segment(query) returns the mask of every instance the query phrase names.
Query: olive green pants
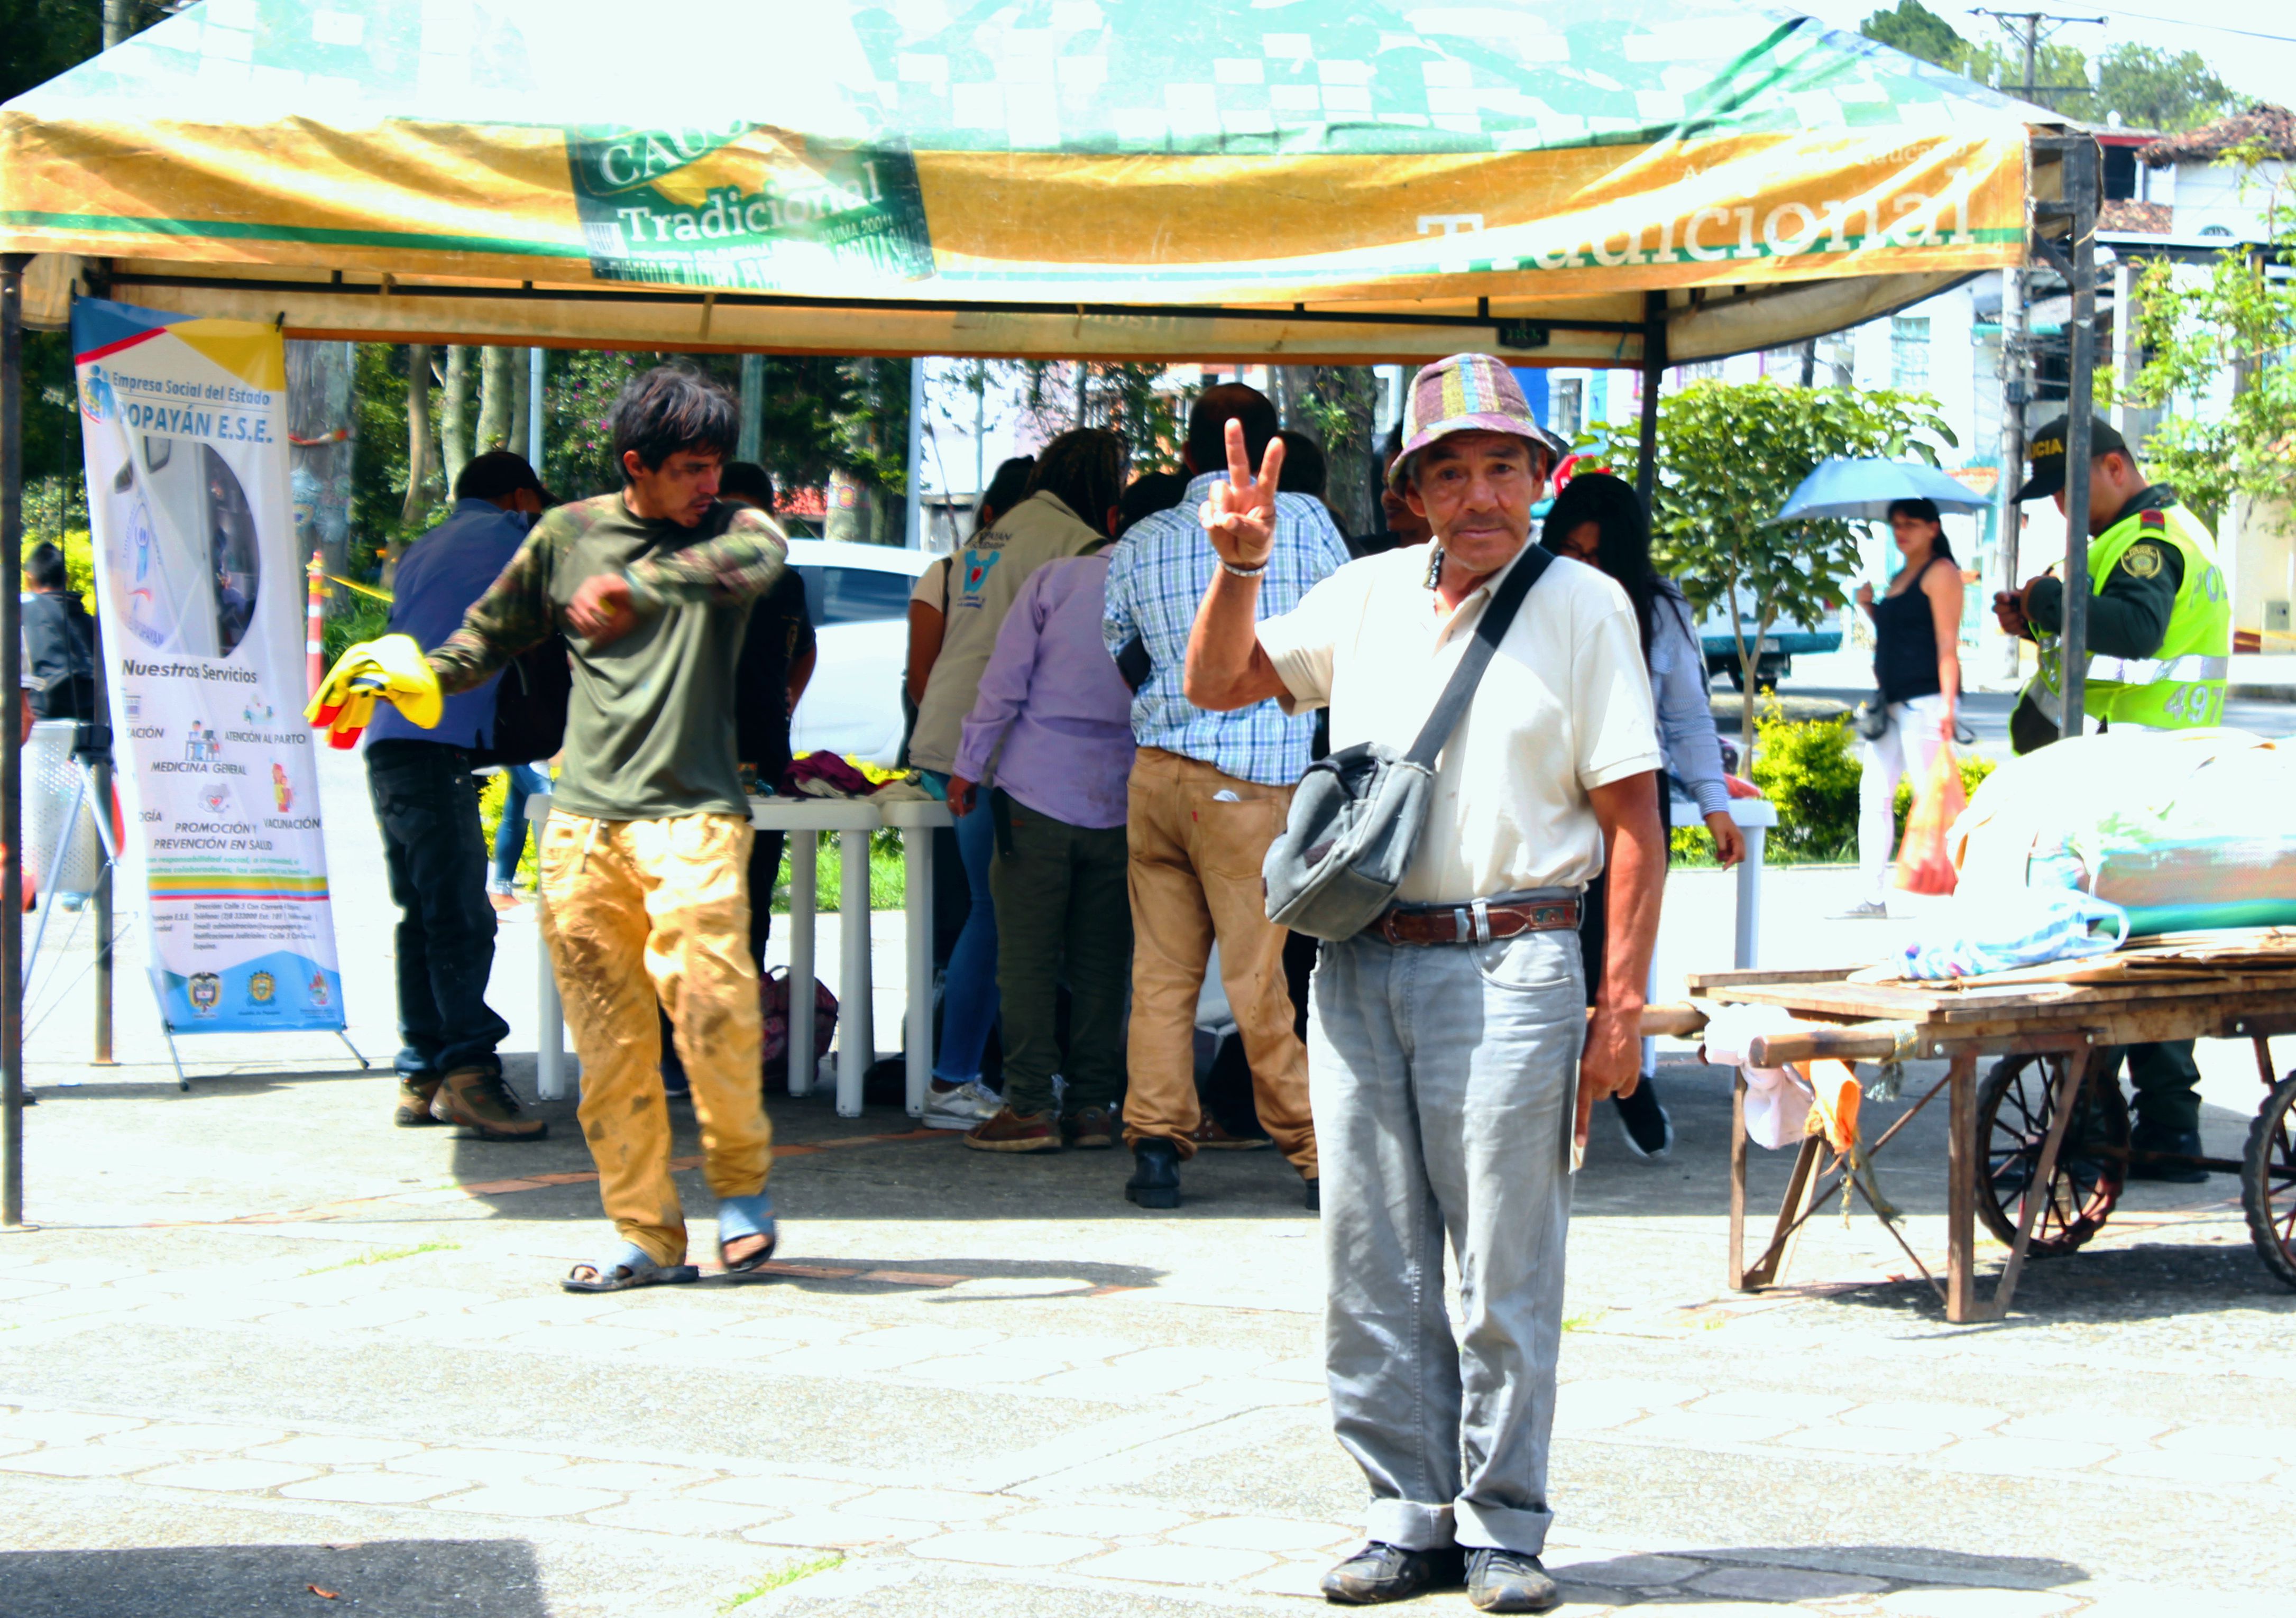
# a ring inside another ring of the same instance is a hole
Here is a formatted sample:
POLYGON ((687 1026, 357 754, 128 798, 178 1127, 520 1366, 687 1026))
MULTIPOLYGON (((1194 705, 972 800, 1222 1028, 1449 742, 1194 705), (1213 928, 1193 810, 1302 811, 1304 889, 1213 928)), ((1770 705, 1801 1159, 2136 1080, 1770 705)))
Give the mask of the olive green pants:
POLYGON ((660 1073, 659 1007, 668 1014, 701 1130, 705 1179, 717 1196, 754 1195, 765 1187, 772 1159, 771 1129, 763 1109, 758 973, 750 950, 747 863, 753 831, 745 817, 720 813, 617 823, 554 812, 545 824, 540 851, 539 918, 582 1071, 578 1119, 599 1174, 602 1202, 620 1236, 664 1266, 684 1262, 687 1234, 670 1166, 671 1131, 660 1073))
POLYGON ((1005 1103, 1017 1114, 1042 1113, 1054 1105, 1053 1077, 1057 1071, 1066 1078, 1064 1113, 1119 1105, 1125 1087, 1124 1011, 1132 943, 1125 827, 1083 828, 1045 816, 1006 796, 1000 821, 1009 818, 1010 846, 999 845, 992 859, 990 881, 996 916, 1005 1103), (1070 1040, 1063 1058, 1056 1022, 1057 990, 1064 981, 1070 991, 1070 1040))

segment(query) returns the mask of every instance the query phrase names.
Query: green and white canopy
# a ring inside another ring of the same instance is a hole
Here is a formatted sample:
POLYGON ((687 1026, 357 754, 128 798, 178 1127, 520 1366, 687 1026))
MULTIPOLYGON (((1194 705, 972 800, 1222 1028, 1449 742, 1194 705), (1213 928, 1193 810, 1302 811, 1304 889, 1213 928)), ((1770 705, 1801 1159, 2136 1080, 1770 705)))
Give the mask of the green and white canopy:
POLYGON ((1352 361, 1495 348, 1520 363, 1634 365, 1661 325, 1667 358, 1693 361, 1835 330, 2023 255, 2030 129, 2051 115, 1800 15, 1719 0, 1390 5, 1318 0, 703 0, 653 10, 603 0, 209 0, 0 109, 0 250, 37 253, 29 316, 53 324, 72 283, 190 314, 277 318, 299 335, 853 352, 1352 361))

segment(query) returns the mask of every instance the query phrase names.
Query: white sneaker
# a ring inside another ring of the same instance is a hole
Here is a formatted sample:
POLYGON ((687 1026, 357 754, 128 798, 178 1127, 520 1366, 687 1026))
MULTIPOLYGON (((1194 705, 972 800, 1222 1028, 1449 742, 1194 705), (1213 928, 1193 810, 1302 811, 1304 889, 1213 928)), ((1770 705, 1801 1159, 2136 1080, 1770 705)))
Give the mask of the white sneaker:
POLYGON ((976 1080, 947 1091, 929 1087, 925 1108, 920 1121, 931 1129, 968 1130, 995 1116, 1003 1105, 1000 1097, 976 1080))
POLYGON ((1868 899, 1854 904, 1845 910, 1835 915, 1832 919, 1887 919, 1890 914, 1886 900, 1868 899))

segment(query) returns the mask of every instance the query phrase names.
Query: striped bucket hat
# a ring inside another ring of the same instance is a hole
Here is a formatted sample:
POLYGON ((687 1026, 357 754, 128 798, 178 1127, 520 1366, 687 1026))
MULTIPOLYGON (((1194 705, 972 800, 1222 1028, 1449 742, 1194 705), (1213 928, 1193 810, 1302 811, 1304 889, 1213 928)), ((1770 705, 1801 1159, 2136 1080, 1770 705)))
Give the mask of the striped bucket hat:
POLYGON ((1542 451, 1545 467, 1552 469, 1563 447, 1538 423, 1514 376, 1502 361, 1491 356, 1468 353, 1453 356, 1423 367, 1414 377, 1406 401, 1401 449, 1388 474, 1390 488, 1404 489, 1417 453, 1441 438, 1465 431, 1488 431, 1525 438, 1542 451))

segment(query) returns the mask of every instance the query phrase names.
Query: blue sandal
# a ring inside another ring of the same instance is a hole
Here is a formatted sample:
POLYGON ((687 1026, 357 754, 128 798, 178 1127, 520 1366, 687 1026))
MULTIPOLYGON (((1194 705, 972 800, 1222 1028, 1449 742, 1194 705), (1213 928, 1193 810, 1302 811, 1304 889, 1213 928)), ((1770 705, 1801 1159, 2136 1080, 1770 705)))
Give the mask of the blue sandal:
POLYGON ((769 1194, 763 1190, 754 1195, 721 1198, 718 1210, 718 1237, 719 1256, 729 1279, 761 1278, 762 1267, 772 1258, 777 1245, 777 1231, 769 1194), (728 1243, 751 1236, 764 1236, 764 1245, 737 1262, 726 1257, 728 1243))
POLYGON ((562 1289, 571 1293, 610 1293, 653 1285, 691 1283, 700 1279, 699 1268, 689 1264, 659 1265, 636 1244, 627 1243, 617 1254, 600 1264, 578 1263, 562 1282, 562 1289), (591 1272, 586 1279, 580 1272, 591 1272))

